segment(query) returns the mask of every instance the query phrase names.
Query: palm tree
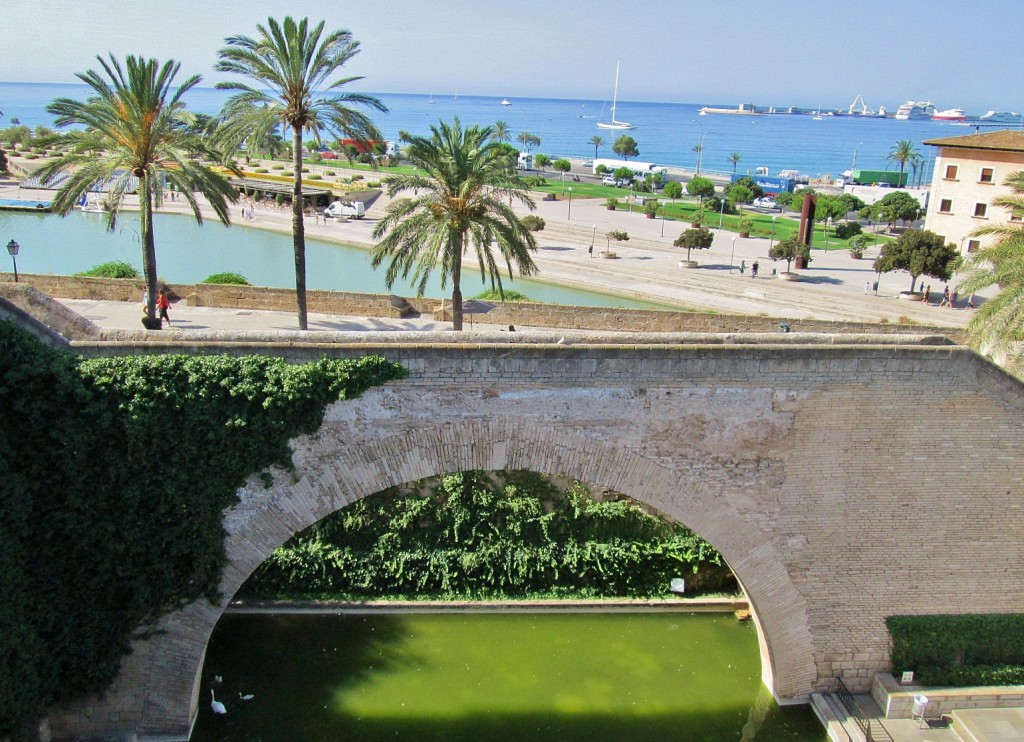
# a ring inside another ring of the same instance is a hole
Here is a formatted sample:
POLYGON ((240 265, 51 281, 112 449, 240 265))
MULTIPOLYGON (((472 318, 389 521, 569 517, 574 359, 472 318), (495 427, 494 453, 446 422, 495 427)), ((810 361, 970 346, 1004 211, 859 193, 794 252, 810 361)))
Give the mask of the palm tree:
POLYGON ((226 103, 222 112, 224 140, 237 145, 246 140, 266 142, 279 124, 291 130, 293 159, 292 224, 298 322, 301 331, 307 328, 305 244, 303 219, 302 174, 302 132, 310 132, 318 144, 321 140, 321 132, 338 133, 365 143, 381 138, 370 118, 350 106, 362 106, 383 112, 388 110, 377 98, 364 94, 340 92, 340 88, 362 77, 350 77, 329 81, 331 77, 360 50, 350 31, 339 29, 323 35, 324 21, 311 28, 306 18, 297 22, 289 16, 281 23, 270 17, 265 25, 257 25, 258 37, 234 36, 226 39, 227 47, 220 50, 215 70, 240 74, 252 80, 257 86, 231 82, 218 83, 217 88, 237 91, 226 103))
POLYGON ((737 152, 732 152, 729 156, 729 160, 733 166, 733 173, 735 174, 737 169, 737 165, 741 158, 741 154, 737 152))
POLYGON ((149 326, 156 326, 157 269, 152 212, 162 204, 165 184, 181 193, 199 224, 203 219, 196 193, 205 197, 222 223, 229 224, 228 204, 237 200, 237 193, 224 177, 202 162, 219 160, 220 156, 199 137, 185 128, 194 121, 181 98, 202 79, 195 74, 172 92, 172 84, 181 64, 171 59, 161 65, 157 60, 127 55, 124 68, 112 53, 107 61, 97 56, 103 72, 91 70, 75 75, 91 89, 92 96, 83 101, 60 97, 46 106, 58 127, 73 125, 83 127, 56 137, 66 152, 39 171, 43 181, 59 173, 68 173, 53 202, 54 211, 65 216, 92 189, 98 186, 108 189, 108 229, 113 230, 126 195, 138 193, 144 273, 148 289, 147 317, 149 326))
POLYGON ((504 120, 498 120, 493 127, 492 139, 493 141, 502 142, 507 142, 511 141, 511 136, 509 130, 509 125, 504 120))
POLYGON ((532 211, 535 207, 500 143, 491 141, 491 127, 463 129, 457 117, 451 125, 444 123, 431 127, 431 137, 414 137, 406 151, 408 160, 417 168, 417 175, 394 175, 384 180, 390 196, 412 191, 413 196, 392 201, 386 213, 373 230, 374 239, 383 238, 372 250, 372 264, 375 268, 391 257, 385 278, 389 289, 397 279, 411 276, 421 297, 433 269, 440 268, 442 288, 452 282, 453 330, 463 330, 463 311, 461 287, 463 255, 472 247, 481 273, 503 297, 501 270, 491 249, 495 242, 511 277, 513 264, 520 275, 527 276, 538 272, 529 252, 537 250, 533 233, 525 228, 511 206, 515 200, 532 211))
MULTIPOLYGON (((957 287, 958 293, 969 294, 993 287, 1000 289, 996 295, 983 303, 967 329, 970 344, 978 351, 986 354, 996 352, 1019 364, 1024 360, 1024 226, 1019 221, 1007 224, 987 226, 974 231, 972 236, 993 236, 998 239, 994 244, 981 248, 966 261, 963 269, 970 272, 957 287)), ((1009 209, 1016 215, 1024 215, 1024 171, 1017 171, 1006 180, 1005 184, 1013 189, 1012 194, 994 198, 991 204, 1009 209)))
POLYGON ((903 176, 905 169, 908 164, 915 168, 921 163, 921 155, 916 150, 910 140, 899 140, 887 157, 887 162, 897 162, 900 166, 900 173, 899 184, 903 185, 903 176))
POLYGON ((593 145, 595 149, 595 153, 594 158, 597 159, 598 153, 598 148, 604 144, 604 141, 602 137, 598 135, 594 135, 587 143, 593 145))

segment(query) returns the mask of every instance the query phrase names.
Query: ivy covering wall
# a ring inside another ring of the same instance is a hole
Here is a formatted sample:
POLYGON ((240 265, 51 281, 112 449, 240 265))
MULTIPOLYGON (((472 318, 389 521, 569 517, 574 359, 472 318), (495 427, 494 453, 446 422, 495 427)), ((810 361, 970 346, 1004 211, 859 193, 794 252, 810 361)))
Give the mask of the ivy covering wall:
POLYGON ((270 598, 318 597, 356 599, 394 596, 407 598, 592 597, 666 595, 672 577, 685 577, 688 591, 735 589, 735 582, 718 554, 709 544, 684 527, 647 512, 635 502, 621 497, 608 500, 594 499, 580 483, 561 490, 543 476, 527 472, 483 473, 454 473, 424 484, 418 492, 387 491, 364 499, 337 512, 292 538, 256 570, 240 591, 243 596, 270 598))
POLYGON ((248 475, 275 464, 290 465, 289 438, 318 429, 327 403, 357 396, 369 387, 404 376, 403 369, 380 358, 291 365, 277 358, 175 355, 87 360, 45 347, 13 325, 0 321, 0 710, 0 735, 19 736, 51 707, 104 689, 113 679, 132 638, 164 614, 201 597, 215 599, 225 557, 221 516, 248 475))

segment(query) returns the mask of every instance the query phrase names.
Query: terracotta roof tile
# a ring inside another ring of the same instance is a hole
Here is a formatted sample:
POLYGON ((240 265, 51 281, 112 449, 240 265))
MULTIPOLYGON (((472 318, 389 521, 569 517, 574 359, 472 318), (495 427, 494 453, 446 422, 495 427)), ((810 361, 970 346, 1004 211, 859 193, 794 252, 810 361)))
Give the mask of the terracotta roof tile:
POLYGON ((1020 152, 1024 150, 1024 130, 1003 130, 997 131, 937 139, 925 140, 924 144, 933 146, 1020 152))

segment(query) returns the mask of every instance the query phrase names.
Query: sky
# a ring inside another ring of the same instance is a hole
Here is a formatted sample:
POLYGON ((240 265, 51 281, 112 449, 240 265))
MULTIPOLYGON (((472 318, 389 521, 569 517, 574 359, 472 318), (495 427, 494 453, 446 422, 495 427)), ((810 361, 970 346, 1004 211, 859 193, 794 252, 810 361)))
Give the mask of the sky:
POLYGON ((73 74, 96 66, 96 54, 137 54, 182 62, 182 75, 202 74, 204 87, 227 78, 212 69, 226 36, 255 34, 257 23, 291 14, 352 31, 362 51, 345 66, 345 74, 365 76, 350 89, 370 92, 561 98, 610 99, 617 61, 621 61, 619 100, 732 105, 737 104, 845 108, 860 94, 872 110, 884 105, 891 112, 906 99, 929 99, 940 109, 959 107, 976 116, 990 109, 1024 111, 1020 70, 1024 68, 1024 44, 1020 44, 1020 0, 709 0, 646 0, 640 3, 604 0, 440 0, 377 0, 363 3, 285 0, 0 0, 5 31, 0 46, 0 80, 11 82, 77 82, 73 74))

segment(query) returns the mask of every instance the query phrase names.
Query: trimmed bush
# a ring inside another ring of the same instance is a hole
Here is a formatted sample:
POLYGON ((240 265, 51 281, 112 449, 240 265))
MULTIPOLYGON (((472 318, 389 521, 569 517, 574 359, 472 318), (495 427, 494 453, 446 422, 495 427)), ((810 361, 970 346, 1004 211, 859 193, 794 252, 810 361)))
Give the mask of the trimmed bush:
POLYGON ((857 222, 844 221, 835 226, 834 235, 839 239, 848 239, 862 233, 862 225, 857 222))
POLYGON ((241 274, 230 272, 223 272, 210 275, 200 283, 207 284, 236 285, 251 285, 249 281, 241 274))
POLYGON ((497 289, 489 289, 476 295, 472 298, 488 301, 523 302, 533 301, 528 296, 518 291, 507 289, 503 290, 503 298, 497 289))
POLYGON ((77 273, 78 276, 121 279, 136 279, 140 277, 140 272, 133 266, 129 263, 124 261, 110 261, 95 266, 83 272, 77 273))
POLYGON ((264 168, 260 167, 262 168, 257 168, 253 171, 258 174, 265 174, 269 172, 268 169, 264 168))
POLYGON ((545 228, 546 224, 544 219, 536 215, 531 214, 525 216, 520 220, 524 227, 530 231, 535 232, 541 231, 545 228))

